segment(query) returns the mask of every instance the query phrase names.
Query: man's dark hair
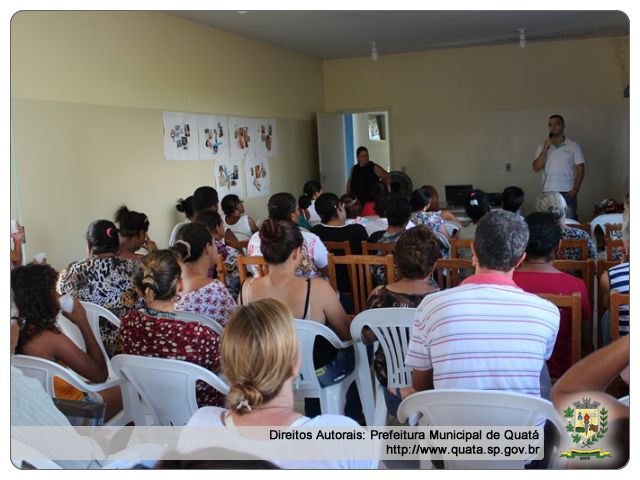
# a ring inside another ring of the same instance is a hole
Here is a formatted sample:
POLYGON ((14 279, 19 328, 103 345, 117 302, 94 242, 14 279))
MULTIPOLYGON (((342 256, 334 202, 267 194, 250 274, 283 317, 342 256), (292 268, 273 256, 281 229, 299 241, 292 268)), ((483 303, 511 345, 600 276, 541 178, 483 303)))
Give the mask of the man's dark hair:
POLYGON ((513 269, 525 251, 529 237, 528 227, 522 217, 514 213, 503 210, 491 210, 478 222, 475 237, 475 251, 480 267, 503 272, 507 272, 513 269))
POLYGON ((389 194, 387 197, 385 210, 387 221, 388 219, 388 225, 394 227, 405 227, 409 220, 411 215, 411 206, 408 200, 403 196, 395 194, 389 194))
POLYGON ((526 250, 527 255, 531 258, 543 258, 549 261, 553 260, 554 251, 558 246, 561 239, 561 228, 555 219, 552 214, 541 212, 533 212, 525 218, 529 231, 529 238, 526 250))
POLYGON ((513 212, 517 212, 524 202, 524 191, 520 187, 514 186, 509 186, 504 189, 502 195, 502 203, 503 209, 513 212))
POLYGON ((218 192, 213 187, 207 186, 201 186, 194 191, 192 205, 193 209, 196 214, 209 209, 213 209, 217 210, 219 202, 218 192))
POLYGON ((562 123, 564 126, 565 122, 564 119, 561 115, 557 114, 554 114, 550 116, 549 119, 550 120, 554 118, 558 118, 562 123))

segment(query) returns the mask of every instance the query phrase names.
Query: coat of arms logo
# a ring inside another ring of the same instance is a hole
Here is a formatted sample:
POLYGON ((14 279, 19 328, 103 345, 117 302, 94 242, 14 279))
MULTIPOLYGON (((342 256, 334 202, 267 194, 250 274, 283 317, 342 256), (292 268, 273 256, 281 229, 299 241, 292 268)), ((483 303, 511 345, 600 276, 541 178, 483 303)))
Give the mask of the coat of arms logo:
POLYGON ((600 409, 600 402, 593 401, 589 398, 584 398, 580 401, 574 403, 562 412, 567 424, 565 428, 576 446, 569 451, 562 452, 560 456, 568 458, 585 457, 591 457, 600 458, 611 457, 610 452, 592 448, 598 441, 604 438, 608 430, 608 411, 603 405, 600 409))

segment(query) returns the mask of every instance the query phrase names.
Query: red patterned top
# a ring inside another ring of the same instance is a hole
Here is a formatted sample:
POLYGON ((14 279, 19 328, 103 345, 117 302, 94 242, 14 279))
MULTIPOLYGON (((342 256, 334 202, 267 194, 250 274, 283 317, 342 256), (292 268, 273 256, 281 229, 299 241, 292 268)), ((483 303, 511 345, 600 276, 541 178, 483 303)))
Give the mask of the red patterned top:
POLYGON ((236 303, 224 285, 218 279, 213 281, 198 289, 182 295, 181 299, 176 304, 176 309, 182 311, 196 312, 207 316, 215 320, 221 325, 225 325, 236 307, 236 303))
MULTIPOLYGON (((175 314, 163 312, 130 311, 122 319, 120 328, 118 332, 118 339, 122 346, 122 353, 187 361, 201 366, 216 373, 220 370, 219 343, 219 337, 214 331, 196 322, 186 322, 171 319, 175 314)), ((198 406, 224 406, 224 396, 212 387, 199 380, 196 386, 198 406)))

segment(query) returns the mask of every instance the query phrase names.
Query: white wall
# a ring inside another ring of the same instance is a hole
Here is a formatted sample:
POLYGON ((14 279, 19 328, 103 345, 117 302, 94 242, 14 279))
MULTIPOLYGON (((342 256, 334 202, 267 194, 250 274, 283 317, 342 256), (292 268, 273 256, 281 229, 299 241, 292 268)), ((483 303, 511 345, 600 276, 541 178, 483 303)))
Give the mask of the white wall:
POLYGON ((388 112, 374 111, 369 112, 353 113, 354 147, 365 146, 369 151, 370 159, 388 171, 391 165, 389 142, 389 127, 388 112), (386 139, 378 141, 369 139, 369 115, 380 115, 384 115, 385 126, 386 130, 386 139))

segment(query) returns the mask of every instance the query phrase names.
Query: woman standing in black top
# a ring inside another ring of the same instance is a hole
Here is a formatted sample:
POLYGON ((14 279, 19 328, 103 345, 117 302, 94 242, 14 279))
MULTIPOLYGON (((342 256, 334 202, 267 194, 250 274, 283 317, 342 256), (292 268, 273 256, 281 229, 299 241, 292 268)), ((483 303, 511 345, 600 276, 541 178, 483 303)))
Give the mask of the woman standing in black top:
POLYGON ((369 154, 366 147, 361 146, 356 151, 357 163, 352 168, 347 185, 347 193, 354 193, 358 198, 362 206, 369 201, 373 200, 372 191, 375 184, 381 181, 385 183, 388 189, 391 183, 391 176, 380 166, 369 160, 369 154))

